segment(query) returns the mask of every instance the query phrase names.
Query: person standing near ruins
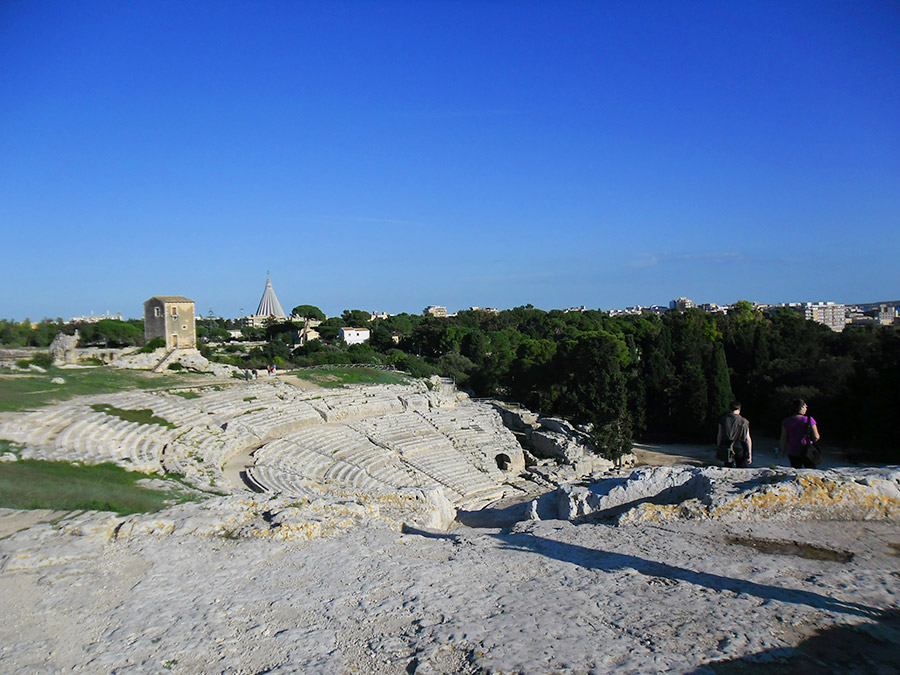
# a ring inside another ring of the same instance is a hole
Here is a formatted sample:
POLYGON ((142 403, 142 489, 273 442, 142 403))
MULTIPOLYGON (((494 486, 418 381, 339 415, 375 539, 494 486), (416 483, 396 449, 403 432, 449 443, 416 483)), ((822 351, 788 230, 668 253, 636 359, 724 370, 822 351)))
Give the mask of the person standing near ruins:
POLYGON ((816 468, 816 463, 809 458, 807 451, 809 445, 818 441, 820 437, 815 419, 807 415, 808 409, 807 403, 803 399, 798 399, 791 404, 795 413, 785 418, 782 423, 780 446, 781 453, 787 456, 793 468, 816 468))
POLYGON ((717 440, 717 458, 721 459, 726 467, 737 468, 747 468, 752 462, 752 442, 749 430, 749 421, 740 415, 741 409, 741 403, 733 400, 730 406, 731 412, 723 415, 719 422, 717 440))

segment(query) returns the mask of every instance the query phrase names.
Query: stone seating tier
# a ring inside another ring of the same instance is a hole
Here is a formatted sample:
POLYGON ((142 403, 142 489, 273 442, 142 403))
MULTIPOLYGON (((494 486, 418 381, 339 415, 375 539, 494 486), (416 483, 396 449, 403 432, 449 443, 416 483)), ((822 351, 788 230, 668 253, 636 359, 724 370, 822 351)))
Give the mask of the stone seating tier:
POLYGON ((246 475, 261 491, 279 494, 286 497, 314 499, 321 496, 321 492, 307 485, 308 481, 302 476, 289 471, 281 467, 265 465, 255 465, 246 469, 246 475))
POLYGON ((363 436, 347 428, 338 426, 305 430, 265 445, 258 450, 255 456, 258 464, 290 466, 299 473, 319 482, 331 482, 339 480, 364 489, 393 487, 399 488, 410 484, 410 473, 390 451, 372 444, 363 436))

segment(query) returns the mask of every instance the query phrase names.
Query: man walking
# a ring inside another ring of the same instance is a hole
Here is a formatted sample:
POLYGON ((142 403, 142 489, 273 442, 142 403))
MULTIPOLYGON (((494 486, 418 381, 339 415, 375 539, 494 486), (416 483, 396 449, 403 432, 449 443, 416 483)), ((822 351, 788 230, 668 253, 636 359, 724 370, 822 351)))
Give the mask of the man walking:
POLYGON ((733 401, 730 406, 731 412, 721 417, 718 427, 717 444, 718 450, 717 457, 722 460, 725 467, 744 468, 752 463, 752 443, 749 430, 749 421, 740 415, 741 409, 741 402, 733 401))

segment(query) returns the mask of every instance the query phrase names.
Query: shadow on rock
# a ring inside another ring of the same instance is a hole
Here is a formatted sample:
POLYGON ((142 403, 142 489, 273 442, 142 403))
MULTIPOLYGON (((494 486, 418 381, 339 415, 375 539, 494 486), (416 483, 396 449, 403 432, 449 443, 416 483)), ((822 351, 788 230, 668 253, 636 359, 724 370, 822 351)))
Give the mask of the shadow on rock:
POLYGON ((752 595, 761 599, 808 606, 816 609, 871 618, 881 616, 882 612, 878 609, 857 603, 843 601, 813 592, 799 589, 782 588, 705 572, 700 572, 631 555, 590 548, 540 537, 526 533, 490 535, 505 543, 505 548, 535 553, 590 569, 605 571, 632 569, 644 575, 689 583, 716 591, 728 590, 734 593, 752 595))
POLYGON ((792 675, 871 674, 890 675, 900 673, 897 657, 897 646, 900 642, 900 610, 888 610, 879 616, 875 622, 855 625, 843 625, 822 629, 802 642, 795 648, 767 650, 736 659, 710 663, 694 671, 691 675, 740 675, 744 674, 763 675, 771 674, 792 675))

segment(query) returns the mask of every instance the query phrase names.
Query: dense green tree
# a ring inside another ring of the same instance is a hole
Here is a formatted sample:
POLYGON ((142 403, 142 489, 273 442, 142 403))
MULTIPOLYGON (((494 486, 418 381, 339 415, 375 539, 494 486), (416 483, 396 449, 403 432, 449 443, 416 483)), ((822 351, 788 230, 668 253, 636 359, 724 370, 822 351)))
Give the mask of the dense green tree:
POLYGON ((305 319, 309 319, 319 321, 323 321, 326 319, 326 315, 317 307, 309 304, 303 304, 297 306, 292 309, 291 314, 292 316, 296 316, 305 319))
POLYGON ((259 341, 265 339, 266 335, 266 327, 256 327, 247 325, 241 327, 241 333, 244 340, 251 341, 259 341))
POLYGON ((348 310, 344 309, 341 317, 344 322, 344 327, 364 328, 368 327, 371 319, 372 313, 357 309, 348 310))
POLYGON ((586 423, 592 426, 594 439, 600 451, 610 457, 617 457, 631 449, 631 431, 627 405, 626 379, 621 367, 626 357, 623 343, 608 333, 598 332, 584 334, 576 340, 562 343, 557 354, 557 365, 561 380, 558 398, 555 403, 555 408, 577 423, 586 423))
POLYGON ((425 321, 420 322, 413 327, 411 335, 400 343, 404 350, 416 355, 432 358, 439 358, 443 353, 444 333, 447 327, 443 320, 428 316, 425 321))
POLYGON ((395 335, 385 324, 383 321, 377 321, 371 330, 369 343, 373 348, 385 353, 391 349, 395 348, 397 344, 394 339, 395 335))
POLYGON ((448 352, 439 358, 436 365, 443 376, 453 378, 459 388, 467 388, 470 380, 470 375, 475 371, 476 366, 470 359, 455 352, 448 352))
POLYGON ((531 408, 539 411, 547 408, 551 402, 551 393, 555 380, 555 358, 557 350, 557 343, 548 339, 533 339, 525 338, 518 346, 515 357, 509 367, 508 379, 511 396, 531 408))
POLYGON ((198 319, 196 322, 196 331, 198 341, 205 342, 223 342, 231 339, 231 335, 228 330, 224 327, 224 321, 217 319, 198 319))
POLYGON ((144 333, 142 325, 136 325, 135 323, 110 319, 105 319, 92 323, 77 324, 80 337, 79 346, 125 347, 144 344, 144 333))

